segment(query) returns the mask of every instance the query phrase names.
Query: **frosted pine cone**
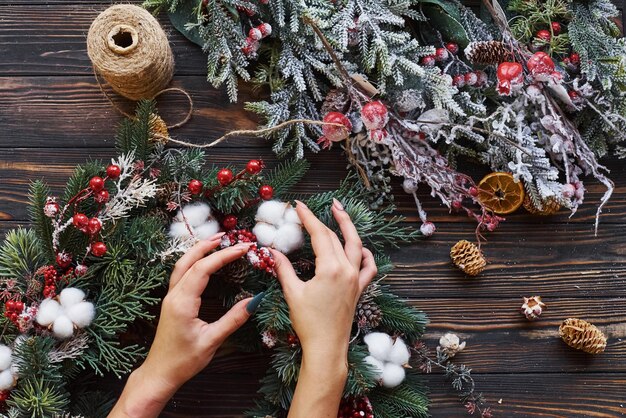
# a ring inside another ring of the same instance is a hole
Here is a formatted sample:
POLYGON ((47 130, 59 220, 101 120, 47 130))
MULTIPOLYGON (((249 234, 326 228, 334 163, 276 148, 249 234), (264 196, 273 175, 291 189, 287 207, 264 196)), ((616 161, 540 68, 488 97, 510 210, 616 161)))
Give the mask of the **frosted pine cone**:
POLYGON ((586 321, 575 318, 568 318, 563 322, 559 328, 559 334, 565 343, 571 347, 585 352, 591 354, 597 354, 601 353, 605 350, 607 342, 606 336, 595 326, 586 321))
POLYGON ((464 51, 467 58, 472 64, 487 65, 496 65, 511 59, 512 55, 510 51, 503 42, 495 41, 480 41, 476 42, 471 42, 464 51))
POLYGON ((526 210, 533 215, 548 216, 555 214, 561 209, 561 202, 555 196, 550 196, 545 199, 541 202, 541 208, 539 207, 526 195, 524 199, 523 205, 526 210))
POLYGON ((328 92, 321 107, 320 113, 324 115, 330 112, 337 112, 344 113, 346 109, 349 99, 349 97, 346 91, 338 89, 333 89, 328 92))
POLYGON ((540 296, 533 296, 529 298, 525 297, 523 298, 524 302, 521 308, 521 312, 525 315, 528 320, 535 320, 542 314, 543 308, 544 310, 546 306, 542 301, 540 296))
POLYGON ((479 248, 474 244, 466 240, 461 240, 452 247, 450 254, 453 264, 456 266, 469 276, 476 276, 483 271, 487 263, 479 248))

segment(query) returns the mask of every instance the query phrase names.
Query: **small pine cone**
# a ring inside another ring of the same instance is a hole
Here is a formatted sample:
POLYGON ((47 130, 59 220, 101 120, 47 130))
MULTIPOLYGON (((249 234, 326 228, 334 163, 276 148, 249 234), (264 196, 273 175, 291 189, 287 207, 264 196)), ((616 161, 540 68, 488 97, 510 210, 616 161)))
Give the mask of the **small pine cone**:
POLYGON ((487 263, 480 249, 474 244, 466 240, 461 240, 452 247, 450 253, 451 258, 454 264, 466 274, 472 276, 476 276, 483 271, 487 263))
POLYGON ((157 207, 147 213, 147 215, 151 216, 160 220, 161 221, 165 224, 169 224, 171 221, 171 217, 169 213, 163 209, 157 207))
POLYGON ((360 300, 356 308, 355 315, 355 319, 359 328, 369 330, 376 328, 379 326, 382 320, 382 312, 379 306, 375 302, 371 301, 365 302, 360 300))
POLYGON ((464 51, 467 58, 472 64, 487 65, 496 65, 509 60, 512 58, 511 52, 503 42, 497 41, 480 41, 476 42, 471 42, 464 51))
POLYGON ((338 89, 334 89, 329 91, 325 98, 320 110, 321 115, 325 115, 330 112, 337 112, 344 113, 346 109, 349 99, 349 97, 346 91, 338 89))
POLYGON ((171 200, 172 195, 178 190, 178 184, 175 182, 169 182, 164 184, 157 190, 156 195, 157 200, 160 204, 164 205, 171 200))
POLYGON ((239 285, 243 284, 248 274, 250 269, 250 265, 244 259, 240 259, 236 261, 229 264, 220 270, 219 274, 223 279, 228 282, 239 285))
POLYGON ((538 208, 526 194, 526 196, 523 201, 523 205, 526 210, 533 215, 548 216, 556 214, 561 208, 561 204, 559 200, 554 196, 550 196, 541 202, 542 204, 542 208, 538 208))
POLYGON ((150 121, 150 142, 162 143, 164 144, 168 142, 169 132, 167 126, 165 122, 161 117, 156 114, 152 114, 150 121))
POLYGON ((243 300, 254 296, 254 294, 248 291, 242 291, 236 295, 234 299, 234 304, 235 304, 243 300))
POLYGON ((559 328, 559 334, 565 343, 571 347, 589 354, 598 354, 604 351, 606 347, 606 336, 595 326, 584 320, 575 318, 567 318, 559 328))

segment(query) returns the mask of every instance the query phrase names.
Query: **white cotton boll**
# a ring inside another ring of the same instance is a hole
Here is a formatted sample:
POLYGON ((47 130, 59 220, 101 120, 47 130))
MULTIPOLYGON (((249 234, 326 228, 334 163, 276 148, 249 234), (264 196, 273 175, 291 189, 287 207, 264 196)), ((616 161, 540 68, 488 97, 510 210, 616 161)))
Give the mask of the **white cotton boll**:
POLYGON ((176 216, 176 220, 184 223, 183 214, 190 226, 196 227, 202 225, 211 215, 211 210, 209 205, 205 203, 199 202, 197 203, 187 205, 180 210, 179 211, 176 216))
POLYGON ((81 290, 77 288, 65 288, 60 294, 59 298, 61 305, 65 308, 69 307, 81 302, 85 299, 85 293, 81 290))
POLYGON ((386 363, 381 377, 382 382, 383 386, 389 388, 393 388, 399 385, 404 381, 405 377, 405 370, 403 367, 393 363, 386 363))
POLYGON ((397 338, 389 354, 388 361, 389 361, 398 365, 404 365, 408 363, 410 358, 410 352, 408 348, 402 339, 397 338))
POLYGON ((71 337, 73 334, 74 329, 74 325, 70 319, 66 315, 62 315, 57 317, 54 322, 52 328, 53 333, 57 338, 64 339, 71 337))
POLYGON ((368 356, 364 358, 365 363, 366 363, 370 365, 375 372, 378 378, 380 379, 383 373, 385 366, 383 362, 377 359, 372 356, 368 356))
POLYGON ((95 308, 93 304, 89 302, 81 302, 65 309, 65 314, 77 327, 82 328, 90 325, 95 316, 95 308))
POLYGON ((260 205, 257 211, 256 216, 256 220, 259 222, 263 222, 275 225, 281 225, 283 222, 283 216, 285 212, 287 205, 283 202, 275 200, 271 200, 265 202, 260 205))
POLYGON ((173 238, 187 239, 191 237, 191 235, 188 229, 184 223, 182 222, 175 222, 170 225, 169 235, 172 239, 173 238))
POLYGON ((15 383, 15 380, 13 374, 10 370, 5 370, 0 373, 0 390, 2 391, 12 389, 15 383))
POLYGON ((259 223, 255 225, 252 231, 255 236, 256 236, 258 244, 262 246, 272 246, 277 233, 277 229, 272 225, 265 223, 259 223))
POLYGON ((12 359, 12 351, 8 346, 4 345, 0 345, 0 370, 4 370, 8 369, 11 365, 12 359))
POLYGON ((369 353, 377 359, 383 361, 387 360, 388 356, 391 351, 393 346, 393 342, 391 337, 387 334, 379 332, 376 332, 368 334, 364 337, 364 341, 368 347, 369 353))
POLYGON ((285 211, 284 216, 284 220, 286 223, 299 224, 301 225, 302 223, 298 215, 296 210, 292 207, 288 207, 285 211))
POLYGON ((36 320, 37 323, 43 326, 47 326, 53 323, 55 319, 59 316, 61 310, 61 306, 56 300, 50 299, 45 299, 40 305, 37 313, 36 320))
POLYGON ((291 223, 289 224, 285 224, 280 227, 277 232, 273 242, 273 247, 277 250, 285 254, 287 254, 302 247, 304 241, 304 237, 301 226, 298 224, 291 223))
POLYGON ((194 234, 198 239, 203 240, 208 239, 213 236, 219 232, 220 226, 218 222, 214 220, 210 220, 199 226, 194 228, 194 234))

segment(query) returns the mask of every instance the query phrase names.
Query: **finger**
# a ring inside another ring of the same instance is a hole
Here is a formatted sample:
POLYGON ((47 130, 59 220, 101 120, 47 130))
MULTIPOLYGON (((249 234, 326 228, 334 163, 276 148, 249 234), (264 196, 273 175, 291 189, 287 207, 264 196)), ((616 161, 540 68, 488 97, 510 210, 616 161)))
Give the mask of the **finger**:
POLYGON ((246 308, 247 305, 253 298, 247 298, 237 303, 219 319, 208 326, 210 331, 206 336, 208 343, 213 343, 214 339, 216 339, 221 342, 227 338, 244 324, 251 315, 246 308))
POLYGON ((328 229, 304 203, 296 200, 296 212, 303 225, 311 237, 311 242, 314 252, 317 257, 326 257, 331 255, 334 253, 330 237, 327 233, 328 229))
POLYGON ((345 244, 344 248, 346 256, 352 265, 357 269, 359 269, 361 265, 362 253, 362 242, 354 225, 350 217, 341 204, 337 199, 333 199, 332 211, 335 219, 338 224, 344 239, 345 244))
POLYGON ((173 288, 178 284, 180 280, 193 264, 204 257, 208 253, 218 247, 220 240, 224 233, 219 233, 206 240, 199 241, 192 247, 177 261, 170 277, 169 289, 173 288))
POLYGON ((289 297, 296 288, 302 284, 302 282, 297 275, 291 263, 287 257, 279 251, 273 249, 269 249, 275 262, 274 268, 277 274, 278 281, 279 281, 286 297, 289 297))
POLYGON ((375 259, 371 251, 365 248, 362 248, 362 261, 358 279, 359 287, 359 293, 363 291, 369 284, 377 274, 378 272, 376 264, 375 259))
POLYGON ((248 250, 252 243, 240 243, 240 244, 217 251, 202 259, 195 262, 191 268, 185 274, 176 288, 180 288, 182 297, 199 298, 207 286, 211 274, 219 270, 226 265, 235 260, 242 257, 248 250))

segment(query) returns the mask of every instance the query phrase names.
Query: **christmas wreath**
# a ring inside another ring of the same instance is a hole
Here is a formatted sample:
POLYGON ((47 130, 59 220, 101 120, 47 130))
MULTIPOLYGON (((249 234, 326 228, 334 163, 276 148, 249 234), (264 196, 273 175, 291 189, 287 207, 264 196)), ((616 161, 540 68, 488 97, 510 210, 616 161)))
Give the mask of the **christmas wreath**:
POLYGON ((400 3, 386 0, 350 0, 305 2, 286 0, 146 0, 147 8, 166 8, 174 25, 208 53, 208 79, 215 87, 225 85, 231 100, 236 101, 238 80, 248 81, 266 90, 270 100, 248 103, 247 108, 261 115, 268 128, 289 120, 320 120, 345 126, 296 123, 275 133, 274 151, 282 155, 291 152, 302 159, 306 147, 315 152, 334 143, 342 143, 349 162, 358 171, 360 180, 372 193, 374 207, 392 194, 391 177, 402 177, 404 190, 414 197, 425 236, 436 231, 416 196, 417 187, 422 184, 451 210, 467 214, 478 222, 477 232, 495 229, 503 217, 523 205, 532 214, 550 215, 565 207, 575 212, 585 197, 584 176, 591 175, 607 188, 597 208, 596 231, 601 210, 613 192, 613 183, 598 160, 623 139, 626 126, 626 43, 617 24, 618 10, 609 0, 483 0, 479 15, 457 0, 413 0, 400 3), (496 174, 476 184, 472 178, 456 169, 459 158, 470 158, 487 166, 496 174))
MULTIPOLYGON (((108 164, 96 161, 77 167, 62 196, 54 197, 42 181, 32 184, 30 208, 32 228, 9 231, 0 247, 0 295, 4 306, 0 352, 0 393, 8 416, 52 417, 67 414, 92 417, 107 416, 113 399, 99 387, 99 378, 106 374, 126 375, 147 350, 142 342, 134 343, 128 330, 138 321, 153 319, 149 306, 157 304, 174 262, 192 244, 221 230, 226 232, 221 242, 224 247, 243 241, 255 242, 244 259, 220 271, 217 288, 226 305, 231 305, 241 298, 264 290, 266 295, 256 315, 237 335, 244 345, 273 350, 272 360, 261 386, 258 407, 250 416, 286 416, 297 377, 301 351, 289 321, 288 307, 273 274, 273 262, 266 245, 287 253, 303 280, 313 275, 314 256, 290 200, 297 196, 289 192, 307 170, 306 160, 294 160, 267 171, 260 160, 250 160, 244 169, 206 167, 206 158, 202 150, 166 148, 160 140, 164 125, 151 102, 141 102, 134 118, 123 121, 117 136, 118 155, 108 164)), ((403 218, 390 216, 391 207, 373 212, 366 203, 368 191, 349 177, 337 190, 307 197, 306 204, 330 227, 338 230, 329 209, 333 198, 341 200, 367 246, 378 253, 377 260, 380 277, 367 288, 358 304, 349 351, 349 375, 339 416, 427 417, 427 397, 416 368, 406 367, 421 361, 423 348, 418 342, 427 321, 423 313, 401 302, 384 284, 383 277, 391 267, 390 260, 381 253, 384 247, 416 239, 418 233, 400 224, 403 218)))

